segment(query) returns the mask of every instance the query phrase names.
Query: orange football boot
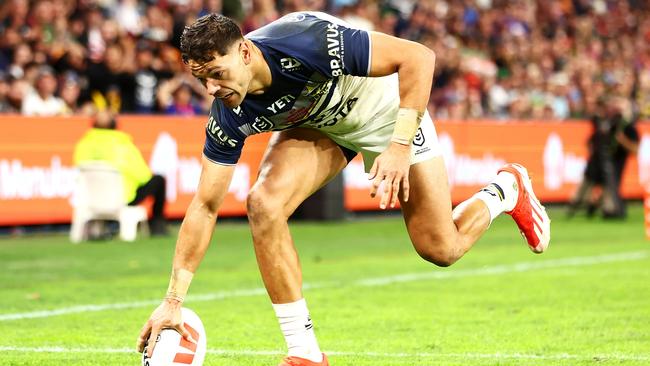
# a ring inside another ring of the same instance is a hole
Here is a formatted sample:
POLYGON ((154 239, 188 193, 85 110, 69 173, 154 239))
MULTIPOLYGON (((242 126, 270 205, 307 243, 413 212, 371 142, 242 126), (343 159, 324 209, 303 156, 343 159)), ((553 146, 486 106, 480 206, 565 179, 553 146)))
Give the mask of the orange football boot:
POLYGON ((517 202, 513 210, 505 213, 512 216, 522 234, 526 240, 531 250, 536 253, 541 253, 548 248, 550 240, 550 219, 547 214, 545 209, 536 197, 533 191, 531 181, 526 168, 519 164, 506 164, 497 172, 509 172, 515 176, 518 187, 518 195, 517 202))

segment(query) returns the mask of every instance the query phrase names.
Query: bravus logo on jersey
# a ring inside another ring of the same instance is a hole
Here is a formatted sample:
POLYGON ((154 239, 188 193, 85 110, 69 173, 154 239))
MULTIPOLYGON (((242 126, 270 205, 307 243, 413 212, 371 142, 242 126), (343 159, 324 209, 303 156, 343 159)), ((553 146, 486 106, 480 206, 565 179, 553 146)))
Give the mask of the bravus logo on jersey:
POLYGON ((330 57, 330 63, 331 75, 335 77, 343 75, 342 50, 341 51, 342 40, 341 33, 338 29, 339 25, 332 23, 327 25, 326 35, 328 54, 330 57))
POLYGON ((218 123, 213 116, 210 116, 206 125, 206 129, 209 134, 213 140, 222 145, 227 146, 234 147, 237 145, 238 141, 232 138, 225 133, 221 128, 218 123))

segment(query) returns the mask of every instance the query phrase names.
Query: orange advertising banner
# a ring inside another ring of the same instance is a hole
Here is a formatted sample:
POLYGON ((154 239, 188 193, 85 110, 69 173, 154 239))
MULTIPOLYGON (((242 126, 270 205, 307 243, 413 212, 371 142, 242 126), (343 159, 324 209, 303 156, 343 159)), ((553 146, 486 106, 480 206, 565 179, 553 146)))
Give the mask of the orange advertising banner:
MULTIPOLYGON (((0 225, 44 224, 70 222, 72 214, 71 204, 75 185, 76 172, 72 164, 72 157, 75 144, 89 128, 90 120, 83 118, 29 118, 18 116, 2 116, 0 122, 0 225)), ((201 169, 201 158, 204 139, 205 117, 185 118, 158 116, 123 116, 118 118, 119 128, 130 134, 154 173, 165 175, 167 182, 167 196, 166 215, 171 218, 182 218, 197 188, 201 169)), ((224 215, 245 215, 245 200, 249 189, 254 181, 269 135, 251 136, 234 174, 232 183, 220 213, 224 215)))
MULTIPOLYGON (((541 200, 548 202, 566 202, 573 194, 582 177, 588 152, 586 143, 591 131, 590 123, 583 121, 559 122, 512 122, 465 121, 461 122, 437 122, 436 127, 448 171, 453 201, 457 203, 467 198, 492 179, 497 169, 506 162, 520 162, 528 167, 533 177, 536 192, 541 200)), ((70 222, 76 173, 72 163, 72 155, 75 144, 90 126, 90 121, 84 118, 32 118, 17 116, 1 116, 0 121, 0 225, 63 223, 70 222)), ((122 116, 117 119, 120 128, 131 135, 153 171, 167 178, 167 200, 166 215, 171 218, 182 218, 197 188, 201 168, 200 161, 204 139, 205 117, 188 118, 159 116, 122 116)), ((249 137, 219 215, 245 215, 245 199, 254 181, 270 133, 249 137)), ((357 156, 344 171, 345 191, 345 207, 349 210, 373 210, 378 208, 378 198, 369 198, 370 183, 364 170, 361 158, 357 156)), ((629 198, 641 198, 643 193, 641 181, 650 183, 650 124, 639 123, 638 127, 642 136, 639 158, 629 159, 623 182, 623 195, 629 198)))
MULTIPOLYGON (((547 122, 543 121, 444 121, 436 123, 438 137, 448 172, 452 201, 456 204, 468 198, 492 180, 501 166, 507 162, 518 162, 527 167, 531 175, 536 193, 539 199, 545 202, 567 202, 573 195, 582 179, 588 156, 587 142, 593 129, 588 121, 547 122)), ((628 160, 622 182, 622 195, 627 198, 640 199, 643 195, 642 182, 650 182, 650 123, 639 123, 637 126, 641 135, 641 143, 638 158, 632 157, 628 160)), ((350 163, 345 172, 345 207, 349 210, 376 210, 379 205, 379 198, 369 198, 370 183, 364 174, 362 160, 358 157, 350 163)))

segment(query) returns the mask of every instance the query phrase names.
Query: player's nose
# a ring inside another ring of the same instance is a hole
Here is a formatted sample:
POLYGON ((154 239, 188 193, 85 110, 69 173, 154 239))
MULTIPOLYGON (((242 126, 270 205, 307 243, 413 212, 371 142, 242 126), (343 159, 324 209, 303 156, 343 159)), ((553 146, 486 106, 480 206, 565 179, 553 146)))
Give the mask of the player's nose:
POLYGON ((209 94, 213 96, 216 96, 216 94, 220 89, 221 88, 218 84, 216 80, 210 79, 208 79, 206 83, 206 87, 209 94))

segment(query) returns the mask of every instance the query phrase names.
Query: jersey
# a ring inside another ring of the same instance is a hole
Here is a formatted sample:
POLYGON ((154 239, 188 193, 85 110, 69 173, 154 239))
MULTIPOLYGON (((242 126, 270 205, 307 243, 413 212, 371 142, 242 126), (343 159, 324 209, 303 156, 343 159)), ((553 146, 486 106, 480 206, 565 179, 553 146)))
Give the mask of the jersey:
MULTIPOLYGON (((358 95, 364 84, 374 78, 368 78, 370 66, 371 47, 369 34, 365 31, 353 28, 337 18, 319 12, 302 12, 289 14, 245 36, 261 50, 273 76, 271 86, 261 95, 246 95, 241 104, 233 109, 227 108, 217 97, 213 102, 206 128, 206 138, 203 153, 211 161, 226 165, 235 165, 240 157, 245 139, 250 135, 270 131, 277 131, 301 126, 318 129, 326 133, 338 130, 354 130, 361 121, 352 121, 343 127, 342 123, 353 110, 359 99, 358 95)), ((363 91, 367 93, 370 89, 367 84, 363 91)))

